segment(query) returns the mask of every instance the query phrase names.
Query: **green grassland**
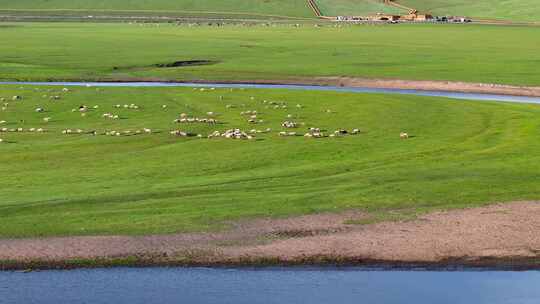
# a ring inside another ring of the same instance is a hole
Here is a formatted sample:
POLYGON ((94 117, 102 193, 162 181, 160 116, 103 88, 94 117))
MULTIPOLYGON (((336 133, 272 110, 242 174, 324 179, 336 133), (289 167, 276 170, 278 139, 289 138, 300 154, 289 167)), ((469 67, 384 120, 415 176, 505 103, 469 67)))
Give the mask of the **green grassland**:
POLYGON ((46 15, 56 14, 55 12, 62 11, 77 15, 82 12, 98 15, 125 13, 136 15, 143 13, 165 13, 169 15, 184 15, 188 13, 204 16, 220 15, 224 17, 246 16, 253 17, 292 17, 313 18, 313 14, 304 0, 228 0, 224 1, 208 0, 133 0, 129 1, 121 0, 96 0, 92 1, 78 0, 24 0, 18 1, 0 0, 0 11, 16 13, 20 12, 26 14, 32 13, 46 15))
POLYGON ((350 16, 351 15, 364 16, 379 13, 393 13, 397 14, 406 13, 406 11, 398 8, 386 5, 380 0, 318 0, 316 1, 324 16, 325 15, 330 16, 346 15, 350 16))
POLYGON ((4 80, 128 80, 141 79, 164 80, 281 80, 300 77, 335 76, 352 76, 372 78, 393 78, 417 80, 441 80, 530 85, 540 85, 540 51, 540 27, 467 25, 368 25, 336 27, 332 25, 322 27, 282 25, 270 26, 250 26, 230 25, 221 27, 203 26, 197 27, 165 25, 58 23, 6 23, 0 26, 0 78, 4 80), (217 63, 212 65, 169 68, 157 68, 155 64, 168 63, 183 60, 211 60, 217 63))
POLYGON ((436 15, 454 15, 469 16, 478 18, 497 19, 503 19, 517 21, 540 21, 540 7, 538 1, 534 0, 506 0, 504 1, 490 0, 403 0, 397 0, 398 3, 423 11, 431 12, 436 15))
POLYGON ((10 103, 0 114, 6 128, 45 128, 47 132, 1 132, 0 157, 0 237, 70 235, 171 233, 185 231, 205 231, 222 228, 227 221, 264 216, 282 216, 356 208, 373 212, 404 209, 416 211, 473 206, 485 203, 540 198, 538 183, 540 176, 540 106, 533 105, 459 101, 441 98, 392 95, 275 90, 208 89, 203 91, 187 88, 72 88, 70 92, 62 92, 59 87, 1 86, 0 93, 10 103), (339 128, 361 128, 362 134, 330 138, 280 137, 281 123, 289 118, 303 124, 296 131, 303 135, 308 127, 320 127, 330 133, 339 128), (172 136, 168 131, 178 129, 205 135, 213 131, 232 128, 247 130, 272 128, 272 132, 257 134, 255 140, 235 140, 220 138, 189 138, 172 136), (204 124, 176 125, 173 121, 182 112, 204 118, 210 110, 221 123, 213 126, 204 124), (68 129, 107 131, 133 131, 151 127, 153 133, 127 136, 78 134, 64 135, 61 130, 68 129), (252 125, 239 112, 257 110, 262 123, 252 125), (71 110, 84 104, 91 108, 85 116, 71 110), (139 109, 117 109, 114 105, 137 104, 139 109), (121 116, 118 120, 102 118, 102 114, 109 112, 121 116), (288 108, 269 106, 264 100, 284 103, 288 108), (403 130, 412 137, 404 141, 398 137, 403 130), (13 95, 23 96, 21 101, 10 101, 13 95), (45 113, 35 113, 36 107, 44 107, 45 113), (51 101, 49 96, 60 95, 60 100, 51 101), (52 117, 49 123, 43 122, 44 117, 52 117))

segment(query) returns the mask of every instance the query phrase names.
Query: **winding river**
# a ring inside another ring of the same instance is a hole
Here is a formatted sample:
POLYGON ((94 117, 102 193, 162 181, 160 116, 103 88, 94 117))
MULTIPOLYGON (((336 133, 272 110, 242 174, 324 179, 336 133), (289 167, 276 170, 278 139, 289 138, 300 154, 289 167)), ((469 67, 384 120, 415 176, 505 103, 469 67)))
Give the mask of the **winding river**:
POLYGON ((292 268, 235 269, 221 268, 121 268, 21 273, 13 272, 0 272, 0 304, 25 303, 55 304, 60 303, 113 303, 117 304, 160 303, 232 303, 237 304, 278 303, 282 304, 307 303, 313 304, 324 303, 372 303, 389 304, 400 303, 433 304, 540 304, 540 272, 480 271, 385 271, 373 269, 349 268, 292 268))
POLYGON ((382 93, 411 95, 444 97, 458 99, 485 101, 493 101, 540 104, 540 97, 512 96, 508 95, 469 93, 465 93, 442 91, 431 91, 404 89, 387 89, 363 87, 347 87, 327 86, 305 85, 256 84, 233 83, 229 84, 217 83, 189 83, 167 82, 0 82, 0 85, 39 85, 62 86, 110 87, 197 87, 234 88, 278 89, 306 90, 311 91, 326 91, 345 92, 368 93, 382 93))

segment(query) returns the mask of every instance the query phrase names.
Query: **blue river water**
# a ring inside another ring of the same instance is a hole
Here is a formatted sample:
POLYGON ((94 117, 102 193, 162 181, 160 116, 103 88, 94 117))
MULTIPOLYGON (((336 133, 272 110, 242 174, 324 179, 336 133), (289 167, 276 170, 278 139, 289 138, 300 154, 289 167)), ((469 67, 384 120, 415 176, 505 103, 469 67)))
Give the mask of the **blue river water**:
POLYGON ((513 96, 507 95, 470 93, 463 93, 443 91, 431 91, 404 89, 388 89, 361 87, 346 87, 328 86, 306 85, 291 85, 269 84, 243 84, 239 83, 235 84, 205 83, 207 84, 195 83, 161 82, 0 82, 0 85, 41 85, 64 86, 110 87, 204 87, 227 88, 289 89, 295 90, 351 92, 362 93, 380 93, 399 94, 423 96, 431 96, 470 100, 511 102, 524 103, 540 104, 540 97, 513 96))
POLYGON ((23 303, 96 303, 132 304, 145 303, 232 303, 236 304, 279 303, 377 303, 384 304, 403 303, 426 304, 540 304, 540 272, 530 271, 519 272, 505 271, 390 271, 356 268, 291 268, 232 269, 224 268, 120 268, 30 272, 0 272, 0 304, 23 303))

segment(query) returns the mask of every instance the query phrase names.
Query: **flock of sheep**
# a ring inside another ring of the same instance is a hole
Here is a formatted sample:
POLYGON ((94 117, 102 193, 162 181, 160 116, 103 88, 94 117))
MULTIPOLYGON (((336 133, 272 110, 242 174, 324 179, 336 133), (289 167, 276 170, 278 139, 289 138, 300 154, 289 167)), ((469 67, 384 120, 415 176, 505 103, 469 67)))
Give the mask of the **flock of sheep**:
MULTIPOLYGON (((328 138, 343 136, 361 134, 359 127, 351 130, 339 129, 332 131, 325 131, 320 128, 312 127, 307 128, 307 132, 300 132, 295 131, 305 125, 305 123, 294 120, 295 115, 287 114, 287 119, 280 124, 283 129, 289 129, 289 131, 278 131, 277 135, 281 137, 296 136, 302 136, 308 138, 328 138)), ((271 128, 256 129, 256 128, 246 131, 239 128, 233 128, 223 131, 215 130, 206 135, 201 134, 178 129, 171 130, 168 134, 180 137, 213 138, 240 139, 252 140, 259 134, 272 132, 271 128)), ((63 135, 82 134, 114 136, 127 136, 145 134, 155 134, 161 132, 155 132, 149 128, 142 128, 131 130, 115 130, 113 129, 101 131, 91 130, 85 130, 78 128, 68 128, 60 130, 63 135)), ((186 113, 181 113, 178 118, 174 119, 172 123, 181 124, 194 124, 217 125, 222 123, 214 117, 219 116, 214 112, 206 112, 207 117, 198 117, 192 116, 186 113)), ((21 132, 30 132, 43 133, 48 131, 44 127, 23 129, 22 127, 13 128, 2 127, 8 123, 6 120, 0 120, 0 133, 21 132)), ((240 116, 250 124, 257 124, 264 123, 264 120, 260 118, 260 112, 256 110, 240 111, 240 116)), ((287 102, 268 101, 264 100, 262 104, 265 108, 271 110, 288 109, 287 102)), ((86 105, 81 105, 77 108, 72 109, 72 112, 78 112, 83 117, 91 110, 98 110, 100 106, 96 105, 90 107, 86 105)), ((133 104, 118 104, 111 106, 115 109, 136 110, 142 110, 143 107, 133 104)), ((106 112, 100 115, 102 118, 115 120, 120 118, 119 114, 115 114, 111 112, 106 112)), ((3 103, 2 111, 5 111, 10 105, 5 98, 0 98, 3 103)), ((23 102, 23 96, 16 95, 10 99, 14 102, 23 102)), ((57 95, 47 96, 46 94, 42 97, 49 97, 53 102, 62 98, 57 95)), ((400 139, 408 139, 409 135, 405 132, 400 132, 400 139)), ((194 90, 205 91, 212 91, 216 88, 194 88, 194 90)), ((34 109, 36 113, 42 113, 46 111, 43 107, 38 107, 34 109)), ((46 117, 41 120, 47 124, 51 121, 52 117, 46 117)), ((228 104, 225 109, 231 109, 237 106, 228 104)), ((67 94, 70 90, 65 88, 61 91, 67 94)), ((302 109, 303 105, 297 104, 296 109, 302 109)), ((169 107, 165 104, 160 107, 165 110, 169 107)), ((224 96, 219 96, 220 101, 224 101, 224 96)), ((6 142, 4 139, 0 138, 0 143, 6 142)), ((251 100, 255 100, 255 97, 250 97, 251 100)), ((332 113, 331 109, 325 112, 332 113)))

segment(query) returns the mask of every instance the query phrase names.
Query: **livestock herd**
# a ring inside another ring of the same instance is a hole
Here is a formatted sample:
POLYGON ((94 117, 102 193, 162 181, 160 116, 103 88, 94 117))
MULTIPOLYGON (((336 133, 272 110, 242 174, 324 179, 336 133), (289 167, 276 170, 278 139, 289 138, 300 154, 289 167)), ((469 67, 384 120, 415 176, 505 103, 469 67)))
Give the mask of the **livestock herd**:
MULTIPOLYGON (((341 128, 331 131, 315 127, 303 128, 307 123, 296 121, 297 115, 286 114, 286 120, 280 123, 282 128, 289 131, 279 130, 276 134, 280 137, 288 137, 301 136, 307 138, 330 138, 361 134, 359 127, 349 130, 341 128), (302 128, 307 131, 301 133, 302 128)), ((245 131, 238 127, 222 130, 214 130, 205 135, 200 133, 179 129, 172 129, 168 133, 173 136, 180 137, 242 139, 253 140, 257 135, 272 133, 272 128, 252 129, 245 131)), ((99 131, 94 129, 74 128, 62 128, 60 133, 64 135, 78 135, 86 134, 95 136, 99 135, 112 136, 127 136, 147 134, 158 134, 162 131, 155 131, 150 128, 144 127, 126 130, 120 130, 113 128, 99 131)), ((207 111, 205 117, 199 117, 185 113, 179 114, 177 118, 172 121, 174 124, 185 125, 203 124, 207 126, 217 126, 223 123, 215 117, 221 115, 213 111, 207 111)), ((36 133, 45 133, 49 131, 44 126, 25 128, 19 126, 9 128, 4 126, 17 123, 5 119, 0 121, 0 133, 21 133, 25 132, 36 133)), ((260 118, 262 113, 258 110, 246 110, 240 112, 240 117, 250 124, 261 124, 266 121, 260 118)), ((262 100, 261 105, 268 110, 288 110, 288 102, 262 100)), ((5 97, 0 98, 3 105, 0 113, 2 118, 7 115, 1 115, 14 103, 22 103, 25 99, 20 95, 13 95, 9 103, 5 97)), ((82 118, 90 111, 99 111, 100 105, 90 106, 82 104, 72 110, 72 112, 78 112, 82 118)), ((144 107, 132 103, 130 104, 117 104, 110 106, 115 109, 143 111, 144 107)), ((120 114, 107 111, 99 115, 105 119, 117 120, 121 119, 120 114)), ((63 98, 59 95, 46 95, 42 96, 56 102, 63 98)), ((48 111, 42 105, 34 108, 34 112, 40 114, 48 111)), ((53 121, 51 117, 45 117, 41 119, 43 123, 49 125, 53 121)), ((198 91, 214 91, 216 88, 192 88, 198 91)), ((234 109, 238 105, 229 104, 225 105, 226 110, 234 109)), ((409 135, 405 132, 401 132, 399 138, 408 139, 409 135)), ((162 110, 166 110, 170 107, 166 103, 160 106, 162 110)), ((63 88, 62 93, 67 94, 71 89, 63 88)), ((300 104, 296 104, 296 110, 305 108, 300 104)), ((220 95, 217 100, 224 101, 224 96, 220 95)), ((9 142, 0 137, 0 143, 9 142)), ((53 93, 54 89, 42 89, 53 93)), ((251 102, 256 97, 250 97, 251 102)), ((326 111, 328 113, 332 113, 331 109, 326 111)), ((35 91, 41 91, 37 87, 35 91)))

